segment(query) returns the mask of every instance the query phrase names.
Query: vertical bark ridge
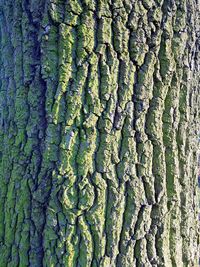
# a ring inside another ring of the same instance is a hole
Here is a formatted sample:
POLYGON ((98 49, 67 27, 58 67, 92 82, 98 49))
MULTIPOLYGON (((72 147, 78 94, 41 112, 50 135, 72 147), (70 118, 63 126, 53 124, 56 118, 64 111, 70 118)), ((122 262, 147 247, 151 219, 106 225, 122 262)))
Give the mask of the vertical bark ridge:
POLYGON ((199 121, 199 92, 198 81, 199 63, 198 56, 199 6, 195 0, 169 1, 90 0, 6 1, 1 0, 0 5, 0 60, 1 66, 0 99, 0 171, 1 175, 0 184, 0 266, 128 266, 197 266, 197 201, 196 184, 197 144, 194 138, 197 134, 197 125, 199 121))

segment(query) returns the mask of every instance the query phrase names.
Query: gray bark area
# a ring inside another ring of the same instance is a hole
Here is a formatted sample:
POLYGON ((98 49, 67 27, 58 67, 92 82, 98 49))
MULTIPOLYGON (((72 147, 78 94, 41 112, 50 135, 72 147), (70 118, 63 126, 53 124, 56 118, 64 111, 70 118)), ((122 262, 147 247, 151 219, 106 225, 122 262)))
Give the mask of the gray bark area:
POLYGON ((0 267, 38 267, 42 266, 51 267, 98 267, 146 267, 155 266, 196 267, 198 263, 198 245, 199 241, 198 218, 198 161, 198 142, 200 95, 199 82, 199 31, 200 5, 198 0, 40 0, 0 0, 0 267))

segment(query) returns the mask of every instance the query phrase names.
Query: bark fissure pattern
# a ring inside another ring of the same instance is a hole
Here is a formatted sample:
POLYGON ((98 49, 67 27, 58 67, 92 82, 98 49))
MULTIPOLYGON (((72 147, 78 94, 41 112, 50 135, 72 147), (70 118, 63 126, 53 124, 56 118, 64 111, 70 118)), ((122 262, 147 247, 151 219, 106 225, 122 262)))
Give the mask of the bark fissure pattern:
POLYGON ((199 76, 199 2, 194 0, 44 0, 0 0, 0 176, 0 266, 49 266, 97 266, 107 267, 162 266, 197 266, 198 227, 197 220, 197 133, 199 121, 199 76))

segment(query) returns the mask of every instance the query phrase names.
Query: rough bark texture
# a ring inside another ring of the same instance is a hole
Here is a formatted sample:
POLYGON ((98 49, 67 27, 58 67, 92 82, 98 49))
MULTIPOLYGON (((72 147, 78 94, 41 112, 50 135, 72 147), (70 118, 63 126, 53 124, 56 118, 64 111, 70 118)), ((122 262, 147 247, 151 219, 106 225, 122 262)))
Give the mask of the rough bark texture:
POLYGON ((198 210, 197 191, 197 128, 199 121, 199 45, 198 41, 199 25, 199 0, 56 0, 0 0, 0 193, 0 266, 30 266, 39 267, 70 266, 92 267, 177 266, 197 267, 198 227, 197 214, 198 210))

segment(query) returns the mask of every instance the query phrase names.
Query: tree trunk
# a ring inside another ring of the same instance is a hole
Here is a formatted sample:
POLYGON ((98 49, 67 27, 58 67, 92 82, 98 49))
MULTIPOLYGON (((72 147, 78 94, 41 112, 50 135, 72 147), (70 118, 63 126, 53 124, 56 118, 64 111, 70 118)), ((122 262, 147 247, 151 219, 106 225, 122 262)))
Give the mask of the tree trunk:
POLYGON ((29 266, 104 267, 165 266, 190 267, 198 265, 198 231, 197 168, 199 108, 199 46, 198 42, 199 24, 199 0, 56 0, 0 0, 0 78, 0 266, 24 267, 29 266))

